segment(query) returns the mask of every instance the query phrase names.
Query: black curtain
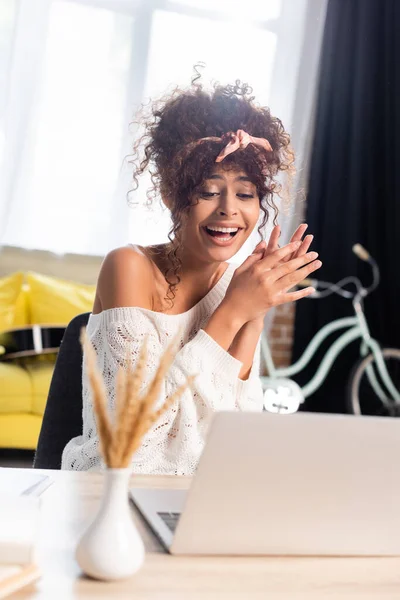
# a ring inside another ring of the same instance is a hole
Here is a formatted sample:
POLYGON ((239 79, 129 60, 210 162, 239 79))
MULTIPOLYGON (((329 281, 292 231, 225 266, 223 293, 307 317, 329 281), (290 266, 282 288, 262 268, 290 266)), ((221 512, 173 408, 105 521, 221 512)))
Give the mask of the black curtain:
MULTIPOLYGON (((307 201, 306 221, 315 237, 314 249, 319 252, 324 265, 315 277, 327 281, 337 281, 347 275, 357 275, 365 282, 370 281, 370 269, 352 254, 352 245, 358 242, 365 246, 380 265, 382 279, 379 288, 366 300, 365 307, 372 333, 384 346, 400 347, 400 252, 399 248, 400 212, 400 0, 329 0, 323 42, 313 144, 307 201)), ((319 300, 306 299, 298 302, 295 323, 294 359, 298 358, 315 333, 326 323, 333 319, 353 315, 351 303, 336 296, 319 300)), ((306 411, 345 412, 345 389, 350 370, 359 355, 359 347, 356 341, 339 359, 322 388, 307 399, 303 407, 306 411)), ((309 380, 322 356, 322 350, 306 371, 295 379, 301 384, 309 380)))

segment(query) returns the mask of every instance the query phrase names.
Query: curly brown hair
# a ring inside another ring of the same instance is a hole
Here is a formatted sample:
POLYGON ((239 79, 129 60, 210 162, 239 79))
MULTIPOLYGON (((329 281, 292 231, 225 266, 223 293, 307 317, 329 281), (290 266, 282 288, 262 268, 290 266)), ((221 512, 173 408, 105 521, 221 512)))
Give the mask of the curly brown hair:
POLYGON ((182 228, 197 190, 215 167, 215 159, 226 144, 226 135, 241 129, 253 136, 268 139, 273 151, 267 152, 251 144, 246 149, 237 151, 226 157, 220 165, 227 169, 243 170, 256 187, 263 216, 258 228, 260 235, 269 218, 269 211, 273 211, 275 223, 278 212, 274 199, 274 194, 280 194, 282 187, 275 177, 281 171, 293 172, 294 155, 290 145, 290 138, 279 119, 271 115, 269 108, 258 106, 254 101, 251 87, 237 80, 234 85, 216 85, 207 92, 199 82, 200 77, 196 75, 190 88, 185 90, 177 88, 170 94, 151 104, 148 112, 143 111, 137 123, 144 127, 144 132, 134 145, 130 162, 133 166, 134 191, 138 186, 138 177, 149 167, 153 187, 147 192, 148 204, 159 194, 171 211, 172 227, 169 233, 170 242, 166 255, 168 267, 164 275, 169 286, 166 299, 173 303, 180 278, 181 261, 180 257, 182 228), (207 137, 223 137, 223 141, 213 140, 198 141, 207 137))

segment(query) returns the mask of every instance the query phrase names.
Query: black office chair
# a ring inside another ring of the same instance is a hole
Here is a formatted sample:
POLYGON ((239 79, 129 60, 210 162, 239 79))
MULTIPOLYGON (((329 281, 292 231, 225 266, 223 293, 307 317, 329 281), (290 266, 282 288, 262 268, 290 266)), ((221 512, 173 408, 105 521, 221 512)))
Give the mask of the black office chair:
POLYGON ((36 452, 33 467, 43 469, 60 469, 62 452, 65 446, 70 439, 82 433, 82 349, 80 343, 80 334, 81 328, 87 325, 90 313, 85 313, 75 317, 67 327, 61 343, 52 378, 36 452))

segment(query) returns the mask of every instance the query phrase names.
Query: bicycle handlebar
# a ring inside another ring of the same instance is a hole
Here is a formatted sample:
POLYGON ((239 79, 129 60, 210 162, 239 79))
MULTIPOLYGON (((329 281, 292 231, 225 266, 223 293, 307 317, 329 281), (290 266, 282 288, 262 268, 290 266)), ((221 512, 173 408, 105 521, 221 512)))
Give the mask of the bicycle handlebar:
POLYGON ((358 243, 353 246, 352 250, 355 255, 360 259, 367 262, 371 259, 370 255, 368 252, 361 244, 358 243))
POLYGON ((314 287, 317 291, 310 296, 310 298, 322 298, 334 293, 346 298, 352 298, 356 301, 359 301, 373 291, 379 285, 380 277, 379 269, 376 262, 362 245, 357 243, 353 246, 352 250, 359 259, 369 263, 372 269, 373 281, 369 287, 364 288, 359 278, 351 276, 343 279, 335 284, 310 278, 305 279, 297 285, 301 288, 314 287), (342 288, 352 282, 356 288, 356 292, 351 292, 342 288))

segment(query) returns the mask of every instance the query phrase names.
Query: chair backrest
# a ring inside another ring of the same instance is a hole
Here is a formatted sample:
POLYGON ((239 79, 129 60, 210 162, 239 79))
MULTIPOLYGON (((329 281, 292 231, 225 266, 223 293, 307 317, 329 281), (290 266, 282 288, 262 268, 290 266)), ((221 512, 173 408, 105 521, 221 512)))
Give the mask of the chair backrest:
POLYGON ((52 469, 60 469, 62 452, 65 446, 70 439, 82 433, 82 349, 80 343, 80 334, 81 328, 87 325, 90 313, 85 313, 75 317, 68 325, 61 343, 53 374, 34 461, 33 468, 52 469))

